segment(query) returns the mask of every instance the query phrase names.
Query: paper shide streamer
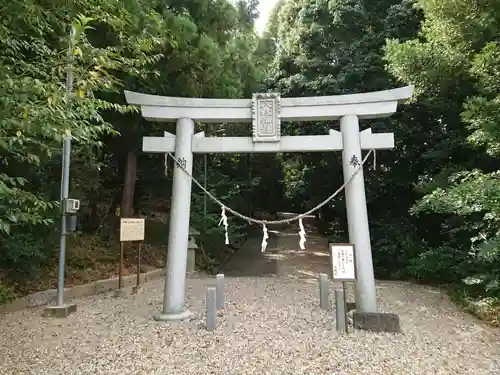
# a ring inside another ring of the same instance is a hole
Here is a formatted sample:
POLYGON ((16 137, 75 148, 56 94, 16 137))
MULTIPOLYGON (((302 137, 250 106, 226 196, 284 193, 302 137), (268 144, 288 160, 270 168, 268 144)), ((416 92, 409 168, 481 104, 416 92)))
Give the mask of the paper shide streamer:
POLYGON ((224 226, 225 232, 225 245, 229 245, 228 230, 228 219, 225 211, 225 207, 223 206, 222 205, 221 212, 221 219, 219 223, 219 227, 222 224, 224 226))
POLYGON ((268 232, 267 228, 265 224, 263 224, 263 237, 261 247, 261 251, 264 252, 265 252, 268 243, 267 240, 269 238, 268 233, 268 232))
POLYGON ((299 218, 299 229, 300 227, 299 236, 300 236, 299 245, 301 250, 305 250, 306 234, 306 232, 304 228, 302 218, 299 218))

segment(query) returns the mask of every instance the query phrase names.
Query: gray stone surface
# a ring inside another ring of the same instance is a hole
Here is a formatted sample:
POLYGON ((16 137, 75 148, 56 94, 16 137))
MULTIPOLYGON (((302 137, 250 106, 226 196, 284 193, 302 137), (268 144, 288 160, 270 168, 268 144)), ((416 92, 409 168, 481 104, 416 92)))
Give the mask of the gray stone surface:
POLYGON ((216 303, 217 309, 223 309, 225 304, 224 287, 225 281, 224 274, 217 274, 216 277, 216 303))
POLYGON ((319 279, 319 287, 320 303, 320 307, 325 310, 329 310, 330 308, 329 295, 329 284, 328 275, 324 273, 321 273, 319 279))
POLYGON ((401 332, 399 315, 395 314, 387 313, 374 313, 360 312, 354 311, 353 318, 354 328, 364 330, 375 332, 380 332, 399 333, 401 332))
POLYGON ((336 323, 336 328, 338 332, 342 332, 347 333, 347 323, 345 306, 344 293, 344 289, 335 289, 335 301, 336 323))
POLYGON ((208 287, 206 293, 206 322, 205 326, 207 331, 213 331, 216 329, 217 309, 217 304, 216 299, 217 301, 216 293, 217 295, 216 287, 208 287))

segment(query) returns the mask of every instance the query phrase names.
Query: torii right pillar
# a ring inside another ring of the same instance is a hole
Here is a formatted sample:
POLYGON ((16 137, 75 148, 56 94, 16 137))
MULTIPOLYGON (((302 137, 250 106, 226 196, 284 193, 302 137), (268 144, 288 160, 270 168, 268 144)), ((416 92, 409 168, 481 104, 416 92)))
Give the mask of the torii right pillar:
MULTIPOLYGON (((357 273, 356 288, 356 311, 377 313, 376 289, 373 266, 368 217, 364 182, 363 167, 359 171, 345 188, 346 206, 348 222, 349 242, 355 244, 357 273)), ((340 118, 340 127, 342 136, 343 146, 342 156, 344 181, 347 181, 356 171, 359 167, 362 160, 359 124, 358 115, 347 115, 340 118)))

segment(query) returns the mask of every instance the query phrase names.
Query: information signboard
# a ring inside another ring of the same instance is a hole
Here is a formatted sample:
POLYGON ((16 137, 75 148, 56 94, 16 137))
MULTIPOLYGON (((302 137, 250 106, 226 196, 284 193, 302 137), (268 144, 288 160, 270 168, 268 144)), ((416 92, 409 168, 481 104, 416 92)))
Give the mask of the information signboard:
POLYGON ((356 280, 356 269, 355 248, 354 244, 330 244, 330 260, 332 271, 332 279, 339 281, 352 281, 356 280))
POLYGON ((145 218, 122 218, 120 221, 120 242, 144 241, 145 232, 145 218))

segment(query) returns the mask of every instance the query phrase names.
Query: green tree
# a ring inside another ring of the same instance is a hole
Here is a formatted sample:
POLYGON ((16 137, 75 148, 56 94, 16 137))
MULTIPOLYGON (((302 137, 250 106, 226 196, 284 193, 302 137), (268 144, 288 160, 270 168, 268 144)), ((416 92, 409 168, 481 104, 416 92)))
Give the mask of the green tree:
POLYGON ((498 128, 500 53, 498 42, 499 16, 497 11, 498 1, 477 2, 472 0, 459 2, 448 0, 422 0, 417 3, 425 16, 419 38, 402 43, 394 39, 388 43, 386 53, 389 69, 399 80, 414 84, 417 90, 417 100, 428 105, 437 114, 434 125, 443 136, 442 149, 432 149, 432 153, 439 154, 442 161, 440 168, 422 177, 419 188, 422 193, 428 193, 413 207, 413 213, 437 224, 438 232, 434 231, 434 240, 428 239, 435 245, 413 264, 417 272, 441 274, 446 268, 452 270, 451 281, 467 278, 467 283, 475 283, 475 289, 497 296, 500 292, 500 276, 498 244, 500 239, 498 200, 498 149, 499 135, 498 128), (443 248, 451 249, 444 252, 443 248))
MULTIPOLYGON (((394 88, 398 84, 385 69, 384 48, 387 38, 406 40, 415 36, 418 31, 421 14, 407 1, 395 1, 371 2, 350 0, 332 1, 301 1, 286 1, 280 6, 273 22, 269 27, 275 35, 276 57, 269 73, 268 88, 281 92, 285 96, 306 96, 347 94, 394 88)), ((368 201, 373 237, 376 265, 379 271, 385 273, 399 273, 405 266, 404 252, 415 245, 415 222, 405 219, 416 195, 413 190, 412 182, 417 180, 418 172, 427 166, 417 157, 425 147, 425 134, 422 130, 419 118, 427 115, 424 109, 415 106, 402 108, 397 116, 379 121, 361 122, 362 128, 371 127, 376 131, 395 131, 396 145, 395 150, 377 155, 377 171, 366 171, 368 201), (388 208, 388 196, 398 197, 399 205, 388 208)), ((287 155, 282 158, 287 196, 300 209, 312 207, 331 194, 343 182, 339 153, 287 155)), ((324 231, 335 231, 337 236, 345 239, 346 217, 342 194, 331 204, 324 207, 318 215, 325 224, 324 231)), ((337 125, 324 122, 286 124, 285 131, 289 134, 325 134, 337 125)))
MULTIPOLYGON (((169 181, 159 184, 158 177, 164 163, 154 156, 140 154, 141 136, 160 134, 171 127, 145 122, 135 108, 126 105, 123 95, 124 88, 153 94, 202 97, 243 97, 256 90, 258 76, 252 54, 258 40, 249 26, 255 16, 256 3, 241 3, 238 9, 226 0, 213 1, 199 0, 176 2, 131 0, 123 1, 23 1, 1 1, 0 42, 4 52, 0 58, 0 154, 2 165, 0 180, 0 240, 5 250, 0 257, 0 269, 13 269, 31 263, 40 266, 54 255, 54 220, 58 215, 61 138, 69 133, 73 140, 71 175, 71 195, 82 201, 81 219, 82 241, 87 238, 94 244, 101 240, 96 235, 110 234, 106 219, 115 217, 119 206, 121 215, 128 216, 147 210, 150 203, 159 206, 169 199, 169 181), (69 66, 68 47, 73 55, 74 90, 68 101, 65 97, 66 72, 69 66), (78 34, 75 44, 70 46, 69 30, 75 18, 78 34)), ((239 170, 247 161, 239 156, 222 156, 210 168, 210 176, 221 175, 221 181, 210 181, 210 185, 215 186, 237 202, 238 191, 251 183, 234 188, 233 174, 248 176, 239 170)), ((247 125, 215 126, 212 131, 234 133, 247 131, 247 125)), ((86 261, 77 260, 82 268, 95 267, 97 260, 90 250, 85 252, 86 261)), ((70 266, 77 254, 70 251, 70 266)), ((193 215, 200 216, 199 206, 193 210, 193 215)))

